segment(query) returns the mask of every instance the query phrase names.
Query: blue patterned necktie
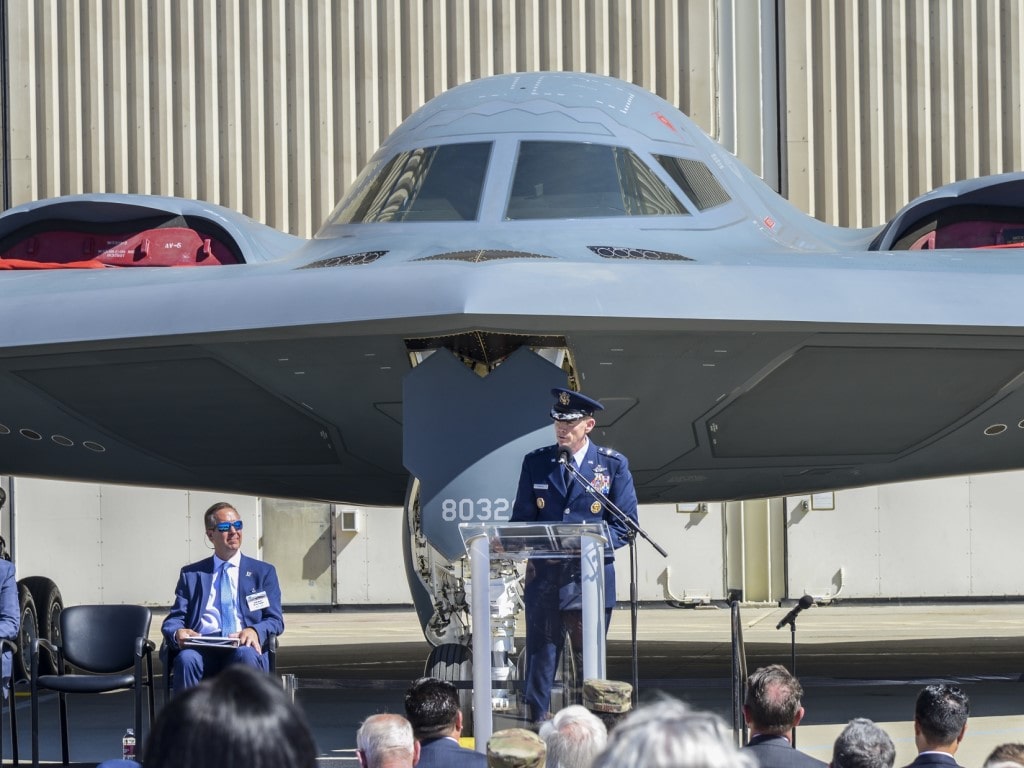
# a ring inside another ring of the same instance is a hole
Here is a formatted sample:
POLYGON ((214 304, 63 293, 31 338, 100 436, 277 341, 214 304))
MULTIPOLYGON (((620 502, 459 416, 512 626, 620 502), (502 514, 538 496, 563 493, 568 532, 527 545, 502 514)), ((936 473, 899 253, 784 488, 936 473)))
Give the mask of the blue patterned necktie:
POLYGON ((218 605, 221 618, 221 632, 224 637, 238 631, 232 591, 228 571, 230 564, 225 562, 222 566, 219 574, 217 587, 218 597, 218 605))

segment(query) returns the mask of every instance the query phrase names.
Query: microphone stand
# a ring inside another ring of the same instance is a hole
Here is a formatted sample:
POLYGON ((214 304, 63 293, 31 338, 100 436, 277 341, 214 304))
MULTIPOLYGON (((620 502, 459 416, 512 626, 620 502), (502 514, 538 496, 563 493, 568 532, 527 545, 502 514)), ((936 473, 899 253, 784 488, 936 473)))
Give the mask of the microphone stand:
POLYGON ((563 453, 559 458, 559 463, 568 468, 572 476, 584 489, 598 500, 606 510, 612 513, 614 518, 625 525, 627 529, 626 537, 630 554, 630 601, 631 623, 632 680, 633 690, 632 705, 637 706, 639 685, 638 666, 638 643, 637 638, 638 616, 638 568, 636 556, 636 534, 640 535, 652 545, 662 557, 667 557, 667 552, 650 537, 640 525, 615 505, 606 495, 594 488, 588 479, 581 474, 572 461, 568 459, 568 453, 563 453))
MULTIPOLYGON (((779 623, 775 629, 779 629, 783 626, 788 624, 790 628, 791 652, 791 660, 790 673, 796 678, 796 619, 800 612, 814 604, 813 598, 809 595, 805 595, 799 599, 797 604, 779 623)), ((796 746, 796 727, 794 726, 791 733, 791 745, 795 750, 796 746)))

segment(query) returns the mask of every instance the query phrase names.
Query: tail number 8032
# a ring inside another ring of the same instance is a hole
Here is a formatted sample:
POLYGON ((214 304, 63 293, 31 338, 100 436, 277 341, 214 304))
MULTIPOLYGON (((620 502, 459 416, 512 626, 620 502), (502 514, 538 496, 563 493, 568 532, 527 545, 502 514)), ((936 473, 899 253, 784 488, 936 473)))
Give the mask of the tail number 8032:
POLYGON ((475 500, 467 498, 457 499, 447 498, 441 501, 441 513, 443 521, 478 522, 486 522, 490 521, 503 522, 509 521, 511 516, 509 499, 504 498, 480 498, 475 500))

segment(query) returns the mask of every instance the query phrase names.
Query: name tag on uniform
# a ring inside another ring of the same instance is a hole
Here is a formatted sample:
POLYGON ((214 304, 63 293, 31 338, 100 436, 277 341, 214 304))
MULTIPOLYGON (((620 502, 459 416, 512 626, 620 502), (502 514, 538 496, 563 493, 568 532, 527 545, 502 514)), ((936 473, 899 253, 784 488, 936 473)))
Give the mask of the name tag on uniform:
POLYGON ((270 604, 266 591, 260 591, 246 596, 246 602, 249 610, 252 611, 268 608, 270 604))
POLYGON ((550 486, 546 483, 535 483, 533 486, 534 490, 547 490, 550 486))

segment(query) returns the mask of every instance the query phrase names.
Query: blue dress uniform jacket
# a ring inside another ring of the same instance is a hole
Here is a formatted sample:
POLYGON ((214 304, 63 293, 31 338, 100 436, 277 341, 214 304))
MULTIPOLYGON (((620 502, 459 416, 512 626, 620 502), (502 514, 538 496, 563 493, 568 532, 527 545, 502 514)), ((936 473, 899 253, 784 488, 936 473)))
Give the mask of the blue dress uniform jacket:
MULTIPOLYGON (((575 478, 570 476, 567 488, 562 477, 562 468, 558 461, 558 445, 552 445, 533 451, 525 457, 511 518, 511 522, 546 522, 591 523, 605 521, 608 525, 612 541, 606 552, 605 583, 606 608, 614 608, 616 597, 613 550, 627 543, 627 527, 575 478)), ((578 472, 632 520, 637 521, 637 500, 633 481, 626 457, 614 450, 598 446, 591 441, 578 472)), ((563 609, 580 608, 579 604, 572 605, 567 602, 563 609)))
MULTIPOLYGON (((560 611, 581 609, 578 568, 567 562, 533 558, 529 565, 525 592, 527 636, 526 700, 533 720, 546 718, 550 710, 550 693, 564 638, 560 611)), ((563 468, 558 462, 559 446, 553 445, 533 451, 525 457, 511 518, 512 522, 608 523, 612 542, 606 549, 605 574, 605 605, 608 610, 615 606, 616 595, 613 550, 627 543, 628 526, 610 511, 574 477, 569 477, 568 485, 563 479, 563 468)), ((616 451, 598 446, 591 441, 579 469, 581 475, 625 514, 637 521, 637 500, 633 481, 626 457, 616 451)))

